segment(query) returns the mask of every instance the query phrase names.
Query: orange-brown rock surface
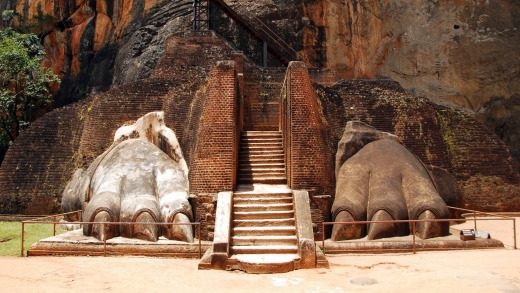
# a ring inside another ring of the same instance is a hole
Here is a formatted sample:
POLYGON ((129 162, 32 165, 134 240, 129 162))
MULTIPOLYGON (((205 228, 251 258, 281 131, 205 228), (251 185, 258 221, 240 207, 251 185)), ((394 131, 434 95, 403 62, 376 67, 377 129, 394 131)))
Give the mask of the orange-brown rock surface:
POLYGON ((493 96, 502 96, 507 98, 520 91, 520 60, 518 52, 520 45, 519 29, 520 25, 520 2, 507 0, 453 1, 441 0, 416 0, 394 1, 368 0, 350 1, 329 0, 324 15, 326 19, 327 39, 327 63, 347 78, 368 78, 387 77, 399 82, 406 88, 435 101, 459 106, 476 111, 480 108, 493 96))
MULTIPOLYGON (((314 65, 331 67, 340 73, 343 78, 391 78, 401 83, 404 88, 436 101, 476 111, 493 97, 508 97, 520 92, 520 39, 518 32, 520 25, 520 3, 515 0, 480 0, 476 1, 420 0, 389 1, 375 0, 275 1, 227 0, 228 4, 247 17, 255 16, 263 21, 314 65)), ((46 63, 64 78, 61 99, 79 98, 93 90, 105 90, 114 83, 119 84, 148 76, 163 51, 162 46, 165 37, 173 32, 190 28, 193 1, 135 0, 96 1, 76 0, 9 0, 0 5, 0 9, 14 9, 19 16, 14 18, 16 26, 28 26, 42 36, 48 55, 46 63)))
POLYGON ((58 105, 66 104, 85 97, 88 93, 107 90, 113 83, 125 83, 128 76, 132 80, 144 77, 151 72, 162 52, 162 45, 166 37, 172 32, 189 27, 189 17, 184 20, 187 15, 191 15, 192 1, 184 1, 149 0, 143 1, 130 0, 98 1, 76 0, 8 0, 0 5, 0 10, 10 9, 17 13, 11 24, 23 30, 32 31, 40 35, 47 54, 44 65, 51 67, 63 80, 56 98, 58 105), (137 73, 132 69, 126 70, 133 66, 142 70, 137 73), (126 58, 132 58, 131 65, 126 58))

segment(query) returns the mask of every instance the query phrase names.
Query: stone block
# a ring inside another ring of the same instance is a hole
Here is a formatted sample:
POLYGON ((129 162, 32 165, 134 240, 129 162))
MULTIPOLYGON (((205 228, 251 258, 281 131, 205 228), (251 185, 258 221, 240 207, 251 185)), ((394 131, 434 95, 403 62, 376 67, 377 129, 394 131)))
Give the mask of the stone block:
POLYGON ((316 259, 314 239, 311 216, 309 195, 307 191, 297 190, 293 191, 296 222, 299 243, 300 263, 300 268, 314 268, 316 264, 316 259))

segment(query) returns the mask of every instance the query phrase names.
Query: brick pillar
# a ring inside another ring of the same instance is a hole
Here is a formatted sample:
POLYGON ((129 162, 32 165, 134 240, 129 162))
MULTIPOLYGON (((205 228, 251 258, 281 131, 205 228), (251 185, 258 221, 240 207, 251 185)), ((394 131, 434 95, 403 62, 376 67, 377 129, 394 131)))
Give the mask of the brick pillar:
POLYGON ((236 173, 239 132, 237 128, 238 114, 238 100, 237 95, 238 81, 234 61, 220 61, 210 72, 208 83, 208 93, 200 119, 194 158, 190 175, 190 192, 195 194, 202 193, 216 193, 222 191, 232 191, 236 183, 236 173))
POLYGON ((318 98, 304 62, 291 62, 288 67, 287 94, 287 123, 285 133, 291 137, 288 140, 288 144, 287 160, 289 165, 288 184, 293 189, 305 189, 310 191, 311 195, 324 194, 334 194, 332 188, 334 179, 333 166, 334 157, 327 148, 327 142, 326 121, 323 116, 321 108, 318 103, 318 98))

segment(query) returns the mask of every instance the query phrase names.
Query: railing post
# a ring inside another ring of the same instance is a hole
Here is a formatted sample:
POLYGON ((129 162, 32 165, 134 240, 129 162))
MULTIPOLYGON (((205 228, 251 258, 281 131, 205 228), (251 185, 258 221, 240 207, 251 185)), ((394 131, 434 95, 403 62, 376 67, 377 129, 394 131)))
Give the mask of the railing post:
POLYGON ((514 234, 514 248, 516 251, 517 247, 517 241, 516 226, 516 220, 517 219, 513 218, 513 228, 514 232, 513 230, 514 234))
POLYGON ((325 226, 323 221, 322 224, 322 244, 323 254, 325 254, 325 243, 324 245, 325 237, 325 231, 324 233, 325 229, 324 231, 325 227, 324 229, 325 226))
POLYGON ((199 222, 198 227, 198 244, 199 254, 199 258, 200 260, 202 256, 201 251, 201 225, 199 222))
POLYGON ((262 54, 262 58, 263 66, 266 67, 268 66, 268 48, 267 43, 264 39, 263 43, 262 54))
POLYGON ((477 225, 476 214, 477 213, 473 212, 474 220, 474 230, 477 231, 477 225))
POLYGON ((106 245, 107 235, 106 226, 105 222, 102 223, 104 238, 103 236, 104 248, 104 257, 106 257, 106 245))
POLYGON ((24 255, 24 240, 25 236, 24 229, 25 224, 22 220, 22 227, 21 244, 21 257, 25 256, 24 255))
POLYGON ((53 216, 53 236, 57 235, 56 234, 56 216, 53 216))
MULTIPOLYGON (((82 218, 82 211, 81 209, 78 213, 78 219, 80 223, 81 223, 83 219, 82 218)), ((80 224, 80 227, 83 228, 83 224, 80 224)))
POLYGON ((415 241, 416 235, 415 236, 416 232, 416 223, 414 220, 412 223, 412 228, 413 242, 413 246, 412 251, 413 249, 413 254, 416 254, 416 239, 415 241))

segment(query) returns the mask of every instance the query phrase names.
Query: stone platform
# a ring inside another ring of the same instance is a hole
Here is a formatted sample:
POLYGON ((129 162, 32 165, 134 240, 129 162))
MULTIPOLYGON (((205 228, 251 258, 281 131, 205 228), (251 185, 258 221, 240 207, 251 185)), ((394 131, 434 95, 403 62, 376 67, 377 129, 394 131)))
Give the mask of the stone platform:
MULTIPOLYGON (((199 253, 199 246, 198 239, 195 239, 193 243, 189 243, 167 239, 161 236, 157 242, 151 242, 138 239, 132 239, 120 237, 113 238, 106 241, 106 250, 103 242, 93 237, 84 236, 81 229, 62 234, 40 240, 31 247, 27 252, 27 256, 73 255, 76 256, 106 256, 122 255, 145 256, 192 258, 200 258, 199 253)), ((201 241, 201 249, 200 254, 204 255, 205 251, 211 246, 211 242, 207 241, 201 241)))
MULTIPOLYGON (((106 256, 113 256, 129 255, 136 256, 176 257, 181 258, 199 258, 198 243, 197 239, 192 243, 188 243, 166 239, 162 237, 156 242, 152 242, 136 239, 131 239, 120 237, 107 240, 106 246, 106 256)), ((103 242, 95 238, 82 235, 82 230, 73 230, 66 233, 43 239, 33 245, 27 252, 27 256, 66 256, 105 256, 105 250, 103 242)), ((412 252, 412 236, 386 238, 378 241, 368 241, 364 238, 355 240, 333 242, 329 239, 325 240, 325 254, 376 253, 412 252)), ((495 239, 483 239, 479 238, 475 240, 463 241, 459 239, 459 235, 457 230, 452 229, 450 235, 427 240, 416 239, 416 251, 454 250, 503 248, 504 244, 500 241, 495 239)), ((201 241, 201 256, 213 245, 209 241, 201 241)), ((252 261, 245 256, 244 263, 257 263, 256 255, 252 261)), ((319 252, 323 249, 322 241, 315 241, 319 252)))
MULTIPOLYGON (((324 253, 329 254, 370 253, 413 252, 413 236, 409 235, 407 236, 386 238, 370 241, 364 238, 354 240, 338 241, 325 240, 324 245, 325 246, 324 253)), ((417 237, 415 239, 415 247, 416 251, 456 250, 473 249, 489 249, 504 248, 504 244, 500 241, 496 239, 488 239, 476 238, 476 240, 461 241, 459 235, 460 231, 455 229, 450 229, 450 234, 446 236, 423 240, 417 237)), ((316 241, 317 246, 323 250, 323 241, 316 241)))

